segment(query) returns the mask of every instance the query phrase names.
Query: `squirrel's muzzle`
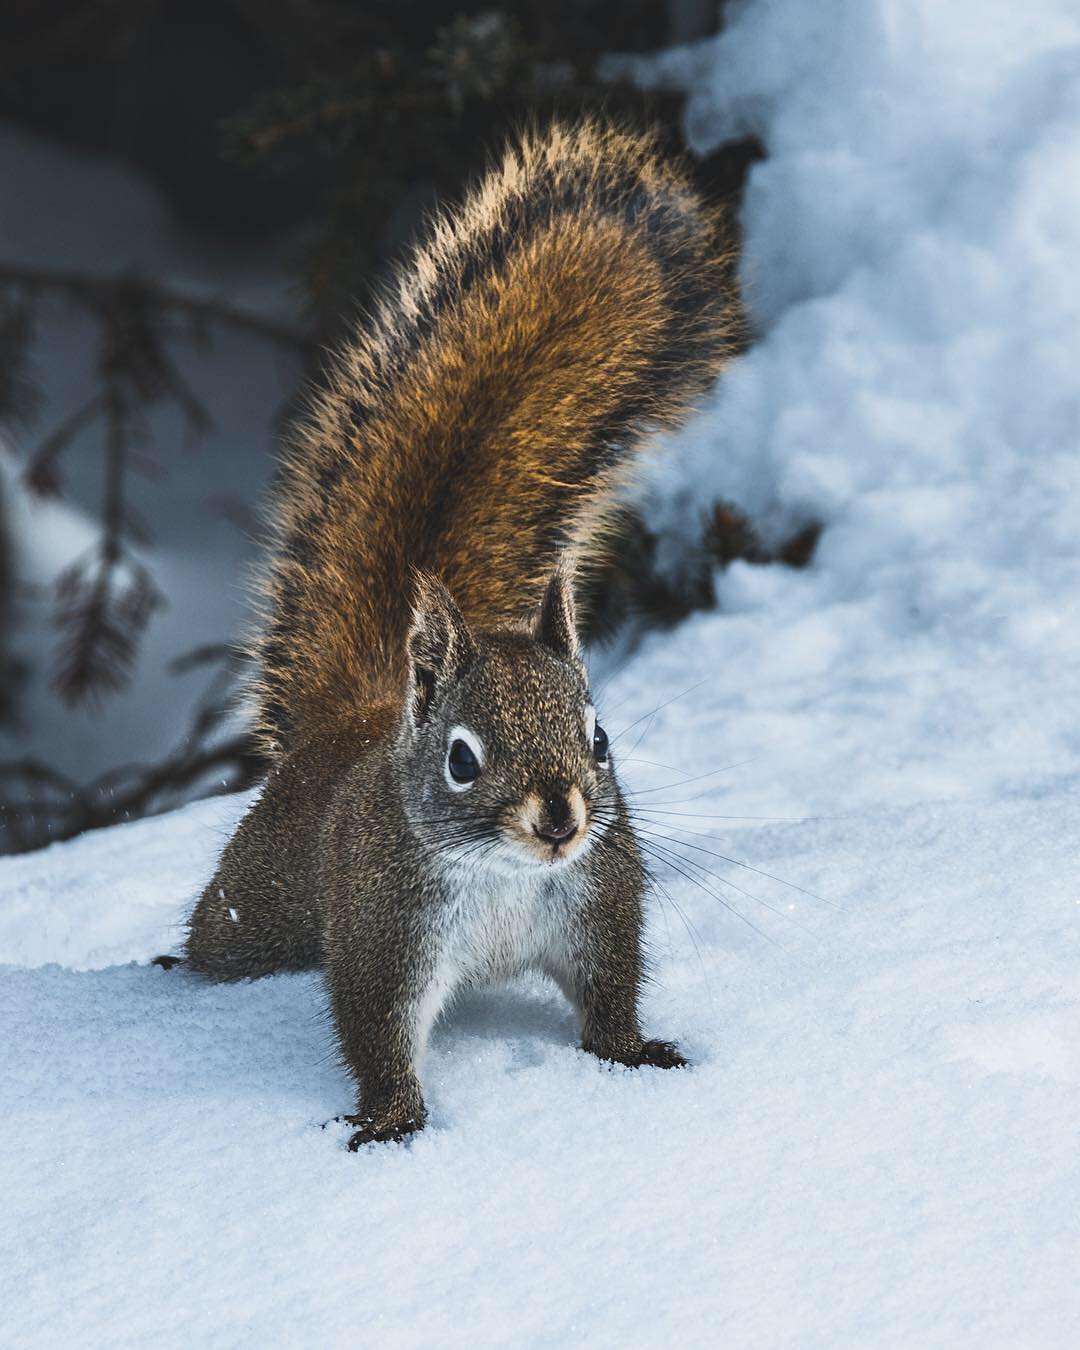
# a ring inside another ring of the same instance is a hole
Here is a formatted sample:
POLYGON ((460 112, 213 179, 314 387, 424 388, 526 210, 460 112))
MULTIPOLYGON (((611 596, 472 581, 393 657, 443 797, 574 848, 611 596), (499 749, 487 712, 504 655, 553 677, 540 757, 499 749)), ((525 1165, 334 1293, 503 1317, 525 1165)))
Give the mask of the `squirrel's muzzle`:
POLYGON ((525 802, 520 817, 521 833, 532 840, 532 848, 548 861, 556 856, 564 857, 575 850, 584 834, 587 822, 585 802, 581 791, 576 786, 561 790, 552 790, 530 793, 525 802))
POLYGON ((544 799, 544 813, 541 824, 533 826, 539 838, 553 843, 560 844, 574 836, 580 827, 580 823, 568 800, 561 794, 544 799))

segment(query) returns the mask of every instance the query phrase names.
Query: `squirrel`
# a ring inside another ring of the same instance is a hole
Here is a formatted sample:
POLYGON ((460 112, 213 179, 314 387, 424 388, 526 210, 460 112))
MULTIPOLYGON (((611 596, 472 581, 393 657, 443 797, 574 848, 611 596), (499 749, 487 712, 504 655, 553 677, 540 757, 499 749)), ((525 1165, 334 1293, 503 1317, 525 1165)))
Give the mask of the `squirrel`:
POLYGON ((295 434, 276 490, 263 622, 255 640, 257 729, 273 761, 261 795, 240 824, 190 918, 184 953, 191 969, 219 980, 322 967, 343 1059, 359 1088, 349 1147, 403 1138, 426 1123, 419 1071, 431 1025, 457 990, 531 970, 551 976, 578 1012, 583 1050, 623 1065, 684 1066, 675 1044, 644 1036, 637 1011, 644 975, 642 924, 647 877, 604 730, 597 721, 575 622, 574 580, 580 568, 600 557, 618 492, 650 436, 682 420, 734 350, 739 320, 720 213, 704 204, 682 167, 663 158, 653 137, 590 118, 521 134, 453 212, 440 214, 387 284, 364 328, 351 337, 295 434))

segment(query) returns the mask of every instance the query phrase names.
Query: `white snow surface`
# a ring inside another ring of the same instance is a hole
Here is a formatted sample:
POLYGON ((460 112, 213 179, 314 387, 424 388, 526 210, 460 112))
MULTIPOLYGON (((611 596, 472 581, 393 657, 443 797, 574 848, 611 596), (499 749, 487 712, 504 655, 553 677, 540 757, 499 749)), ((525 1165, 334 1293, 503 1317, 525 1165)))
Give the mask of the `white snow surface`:
POLYGON ((745 215, 748 289, 762 337, 642 489, 654 522, 675 540, 718 492, 742 504, 770 531, 813 516, 827 527, 808 571, 735 566, 718 579, 721 608, 647 640, 597 691, 647 844, 665 850, 649 922, 654 977, 645 1002, 650 1033, 678 1038, 693 1064, 683 1072, 610 1070, 581 1053, 562 997, 539 982, 467 996, 437 1026, 424 1074, 431 1124, 410 1143, 348 1154, 335 1116, 353 1105, 315 975, 220 987, 142 964, 168 948, 245 800, 214 801, 0 863, 1 1302, 5 1332, 19 1346, 417 1345, 843 1347, 1072 1347, 1080 1343, 1080 885, 1080 641, 1080 22, 1071 3, 755 0, 735 7, 721 38, 662 58, 649 75, 691 86, 690 122, 700 147, 753 128, 771 154, 752 174, 745 215))

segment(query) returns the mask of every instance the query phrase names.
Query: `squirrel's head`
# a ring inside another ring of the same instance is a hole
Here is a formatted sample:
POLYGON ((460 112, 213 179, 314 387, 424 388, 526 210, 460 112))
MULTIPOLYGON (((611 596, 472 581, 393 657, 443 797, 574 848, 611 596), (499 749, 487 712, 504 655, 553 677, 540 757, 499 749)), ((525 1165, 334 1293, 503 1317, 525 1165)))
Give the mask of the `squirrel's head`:
POLYGON ((606 733, 597 723, 577 638, 571 578, 560 568, 549 583, 535 623, 524 632, 472 633, 445 585, 427 573, 419 576, 408 643, 409 677, 399 741, 405 810, 415 831, 447 855, 505 866, 558 865, 583 853, 612 818, 616 792, 606 733))

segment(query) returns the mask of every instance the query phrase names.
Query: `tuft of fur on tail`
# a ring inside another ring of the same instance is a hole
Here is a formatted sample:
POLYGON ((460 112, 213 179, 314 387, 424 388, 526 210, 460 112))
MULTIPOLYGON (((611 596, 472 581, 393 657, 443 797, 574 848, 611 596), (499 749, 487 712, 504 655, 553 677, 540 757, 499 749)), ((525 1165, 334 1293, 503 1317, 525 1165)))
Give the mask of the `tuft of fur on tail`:
POLYGON ((441 577, 471 626, 482 630, 516 625, 536 605, 559 554, 580 555, 598 547, 615 490, 649 434, 678 423, 738 345, 739 313, 719 219, 701 201, 681 168, 660 157, 653 139, 589 119, 523 135, 454 211, 437 216, 428 235, 392 278, 367 325, 350 341, 294 438, 274 507, 276 537, 266 580, 267 613, 257 644, 259 728, 270 751, 281 751, 304 729, 322 732, 356 720, 367 706, 401 698, 415 568, 441 577))

